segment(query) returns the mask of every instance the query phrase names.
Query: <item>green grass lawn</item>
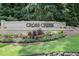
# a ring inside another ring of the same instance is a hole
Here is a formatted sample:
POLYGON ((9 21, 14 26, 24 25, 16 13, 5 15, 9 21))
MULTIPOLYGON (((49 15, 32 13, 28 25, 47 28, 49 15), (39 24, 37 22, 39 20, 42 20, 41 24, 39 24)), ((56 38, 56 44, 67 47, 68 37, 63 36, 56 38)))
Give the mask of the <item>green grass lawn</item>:
POLYGON ((47 53, 59 51, 68 52, 79 52, 79 35, 76 35, 71 37, 65 38, 63 38, 58 40, 45 42, 42 42, 34 44, 27 44, 23 46, 18 44, 0 44, 0 55, 3 56, 10 56, 23 55, 29 55, 39 53, 47 53))

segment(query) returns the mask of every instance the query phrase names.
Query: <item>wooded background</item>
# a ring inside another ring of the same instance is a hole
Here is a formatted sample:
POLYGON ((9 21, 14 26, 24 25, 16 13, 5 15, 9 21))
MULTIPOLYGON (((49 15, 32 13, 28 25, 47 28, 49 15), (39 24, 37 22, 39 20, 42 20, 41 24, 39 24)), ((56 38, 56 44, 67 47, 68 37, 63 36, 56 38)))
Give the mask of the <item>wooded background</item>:
POLYGON ((23 21, 21 20, 28 21, 32 21, 30 20, 34 21, 32 20, 37 21, 54 21, 65 22, 68 24, 66 25, 73 26, 78 26, 79 24, 79 4, 75 4, 75 3, 72 4, 68 3, 70 4, 64 3, 50 3, 52 4, 46 3, 38 3, 40 4, 34 3, 3 3, 1 4, 0 5, 0 20, 15 21, 16 20, 23 21))

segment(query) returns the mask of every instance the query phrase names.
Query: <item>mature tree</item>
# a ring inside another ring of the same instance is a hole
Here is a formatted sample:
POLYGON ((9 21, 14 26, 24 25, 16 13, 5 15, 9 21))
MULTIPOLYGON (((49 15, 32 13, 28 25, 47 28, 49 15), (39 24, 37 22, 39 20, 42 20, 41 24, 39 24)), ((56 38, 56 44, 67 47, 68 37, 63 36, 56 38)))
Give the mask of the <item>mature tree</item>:
POLYGON ((72 3, 74 4, 70 4, 64 3, 66 4, 60 3, 61 4, 57 3, 57 4, 55 3, 51 4, 47 3, 43 3, 39 4, 35 3, 27 3, 29 4, 25 3, 6 3, 8 4, 4 3, 2 4, 0 4, 0 20, 4 20, 13 21, 17 20, 22 21, 20 20, 31 21, 31 20, 34 21, 32 20, 37 21, 56 21, 63 22, 67 22, 67 25, 73 26, 77 26, 79 23, 79 16, 78 18, 79 14, 79 10, 78 7, 79 9, 79 4, 76 4, 72 3))

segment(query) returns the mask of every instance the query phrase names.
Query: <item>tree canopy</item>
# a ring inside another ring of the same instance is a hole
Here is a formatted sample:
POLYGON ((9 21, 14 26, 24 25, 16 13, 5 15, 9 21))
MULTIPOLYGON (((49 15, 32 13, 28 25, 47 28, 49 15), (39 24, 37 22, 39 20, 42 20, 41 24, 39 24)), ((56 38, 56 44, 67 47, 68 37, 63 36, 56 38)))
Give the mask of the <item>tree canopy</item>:
POLYGON ((79 10, 78 7, 79 9, 79 4, 75 4, 73 3, 74 4, 60 3, 50 3, 52 4, 46 3, 4 3, 0 4, 0 20, 15 21, 17 20, 22 21, 22 20, 27 21, 34 21, 32 20, 37 21, 54 21, 65 22, 68 24, 66 25, 74 26, 78 26, 79 24, 79 16, 78 18, 79 14, 79 10))

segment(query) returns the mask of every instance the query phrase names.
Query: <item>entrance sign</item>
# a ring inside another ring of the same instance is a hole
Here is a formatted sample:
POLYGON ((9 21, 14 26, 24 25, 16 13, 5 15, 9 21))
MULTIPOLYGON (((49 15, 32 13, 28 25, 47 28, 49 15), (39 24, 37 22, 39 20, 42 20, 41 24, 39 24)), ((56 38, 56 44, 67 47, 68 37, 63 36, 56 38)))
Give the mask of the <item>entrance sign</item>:
POLYGON ((26 27, 33 27, 31 28, 37 27, 41 27, 46 28, 44 27, 48 28, 49 26, 49 28, 52 27, 53 27, 53 23, 40 23, 42 24, 38 23, 28 23, 27 22, 26 27))
POLYGON ((1 23, 1 29, 4 33, 5 32, 9 33, 10 31, 18 33, 16 32, 20 32, 29 31, 40 29, 47 31, 50 30, 60 30, 61 28, 65 28, 66 27, 66 23, 65 22, 61 22, 51 21, 6 21, 2 20, 1 23))

